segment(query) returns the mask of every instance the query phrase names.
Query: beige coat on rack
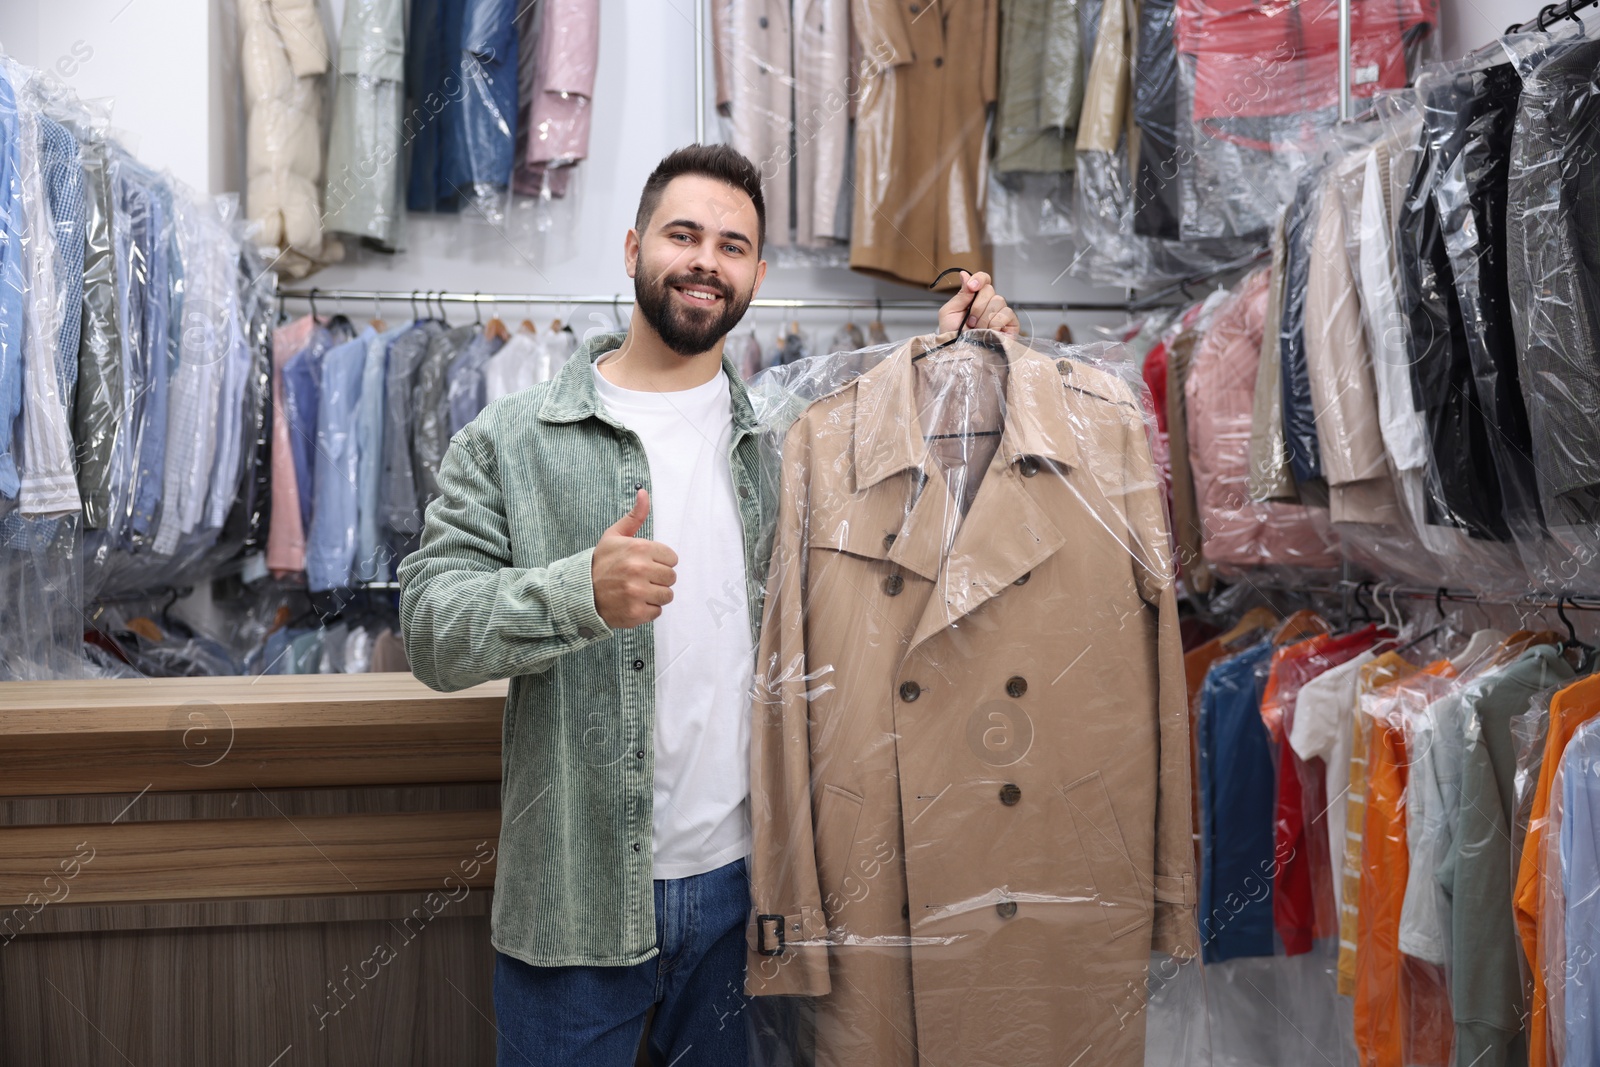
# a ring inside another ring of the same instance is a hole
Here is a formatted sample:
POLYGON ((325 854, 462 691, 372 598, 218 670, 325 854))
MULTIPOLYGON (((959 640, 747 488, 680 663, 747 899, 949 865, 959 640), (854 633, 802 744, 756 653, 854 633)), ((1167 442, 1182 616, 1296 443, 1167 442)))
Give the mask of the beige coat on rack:
POLYGON ((795 245, 818 246, 849 238, 839 224, 849 138, 850 64, 850 16, 846 0, 714 0, 713 15, 720 98, 726 95, 732 126, 732 143, 756 164, 763 178, 769 245, 790 244, 791 183, 795 245), (794 125, 794 149, 790 149, 790 123, 794 125))
POLYGON ((300 279, 324 264, 343 259, 342 243, 324 236, 322 223, 323 135, 321 124, 323 81, 329 67, 329 44, 314 0, 237 0, 242 38, 241 61, 247 120, 247 183, 245 207, 248 218, 263 225, 257 243, 278 248, 281 253, 269 266, 280 273, 300 279))

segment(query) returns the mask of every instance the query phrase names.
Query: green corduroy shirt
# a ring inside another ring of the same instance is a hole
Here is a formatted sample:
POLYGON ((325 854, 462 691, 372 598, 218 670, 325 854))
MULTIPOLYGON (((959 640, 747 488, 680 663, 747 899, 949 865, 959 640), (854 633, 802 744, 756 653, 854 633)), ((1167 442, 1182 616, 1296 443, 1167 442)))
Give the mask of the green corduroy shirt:
MULTIPOLYGON (((652 876, 653 747, 655 654, 652 624, 614 632, 596 612, 591 575, 593 549, 603 532, 632 508, 638 487, 652 487, 640 438, 606 413, 592 381, 592 361, 619 346, 626 335, 612 332, 588 340, 552 381, 495 401, 452 439, 439 474, 440 496, 428 506, 421 545, 399 565, 403 637, 413 673, 431 688, 450 692, 495 679, 511 679, 503 718, 501 820, 491 938, 496 949, 532 965, 634 965, 656 955, 652 876)), ((749 394, 727 358, 734 429, 729 461, 744 533, 748 607, 753 633, 759 625, 775 494, 773 475, 763 468, 749 394)), ((639 536, 652 536, 649 518, 639 536)))

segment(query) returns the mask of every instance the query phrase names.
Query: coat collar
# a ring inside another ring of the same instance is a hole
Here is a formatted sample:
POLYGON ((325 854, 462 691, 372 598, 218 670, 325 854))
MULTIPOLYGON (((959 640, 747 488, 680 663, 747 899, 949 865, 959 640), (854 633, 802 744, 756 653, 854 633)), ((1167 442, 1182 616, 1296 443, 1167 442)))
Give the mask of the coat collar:
MULTIPOLYGON (((614 424, 613 420, 604 410, 595 387, 590 367, 598 359, 619 347, 626 338, 626 332, 599 333, 584 341, 554 378, 538 409, 538 418, 547 423, 573 423, 592 417, 614 424)), ((724 354, 722 360, 723 369, 729 380, 733 422, 736 433, 752 433, 757 425, 746 386, 728 356, 724 354)))
POLYGON ((900 497, 903 521, 885 550, 887 559, 935 583, 911 641, 914 646, 957 622, 1006 589, 1064 546, 1066 538, 1049 515, 1073 491, 1065 481, 1081 462, 1061 372, 1053 359, 1009 338, 1001 337, 1009 364, 1006 388, 1006 416, 1001 441, 966 515, 961 515, 938 464, 930 459, 916 410, 913 356, 953 337, 953 333, 918 337, 858 382, 854 411, 855 499, 863 510, 864 526, 883 512, 887 496, 900 497))

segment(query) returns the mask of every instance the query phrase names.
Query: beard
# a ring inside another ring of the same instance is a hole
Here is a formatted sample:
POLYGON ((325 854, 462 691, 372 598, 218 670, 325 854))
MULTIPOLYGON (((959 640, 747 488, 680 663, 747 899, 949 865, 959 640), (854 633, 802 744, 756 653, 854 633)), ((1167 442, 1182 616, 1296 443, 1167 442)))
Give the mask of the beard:
POLYGON ((635 273, 636 304, 646 320, 670 349, 680 355, 688 357, 707 351, 736 326, 749 306, 754 290, 739 295, 726 283, 714 276, 694 273, 667 276, 653 282, 647 279, 648 272, 641 267, 635 273), (721 298, 720 305, 703 308, 673 302, 672 293, 675 286, 701 288, 718 293, 721 298))

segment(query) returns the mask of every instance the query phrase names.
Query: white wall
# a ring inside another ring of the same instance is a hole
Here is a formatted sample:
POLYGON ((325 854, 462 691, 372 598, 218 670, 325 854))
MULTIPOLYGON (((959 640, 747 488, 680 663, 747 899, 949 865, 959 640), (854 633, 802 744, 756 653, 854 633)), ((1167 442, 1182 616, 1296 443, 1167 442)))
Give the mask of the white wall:
MULTIPOLYGON (((601 294, 629 292, 620 249, 644 178, 661 155, 694 139, 694 5, 698 0, 603 0, 598 89, 590 154, 572 202, 560 205, 552 237, 536 237, 523 219, 495 227, 467 219, 413 216, 408 252, 388 257, 359 250, 306 282, 323 287, 601 294)), ((242 110, 238 85, 237 34, 232 0, 0 0, 0 43, 23 63, 54 68, 85 97, 112 97, 114 122, 141 157, 199 188, 217 192, 239 189, 242 182, 242 110)), ((995 269, 1003 291, 1014 300, 1117 300, 1120 291, 1095 290, 1060 275, 1067 264, 1061 251, 1000 249, 995 269)), ((782 266, 770 271, 762 296, 834 296, 904 298, 920 293, 834 267, 782 266)), ((1530 0, 1443 0, 1444 54, 1454 56, 1491 39, 1509 23, 1534 14, 1530 0)), ((1034 319, 1037 332, 1052 333, 1061 315, 1047 311, 1034 319)), ((344 0, 323 0, 330 28, 338 27, 344 0)), ((1075 329, 1116 316, 1071 315, 1075 329)), ((820 330, 830 329, 840 316, 806 315, 820 330)), ((901 333, 917 328, 920 317, 900 317, 901 333)), ((780 317, 770 313, 757 319, 765 329, 780 317)))

